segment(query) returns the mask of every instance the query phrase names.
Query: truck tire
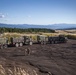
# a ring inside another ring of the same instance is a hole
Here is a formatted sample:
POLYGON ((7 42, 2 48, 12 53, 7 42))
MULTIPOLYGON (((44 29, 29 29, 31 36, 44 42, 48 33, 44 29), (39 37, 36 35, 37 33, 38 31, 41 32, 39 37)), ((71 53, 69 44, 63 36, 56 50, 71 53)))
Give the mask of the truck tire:
POLYGON ((54 44, 54 41, 52 41, 51 44, 54 44))
POLYGON ((29 41, 29 45, 32 45, 34 43, 30 42, 29 41))
POLYGON ((42 46, 44 43, 42 40, 41 42, 42 46))
POLYGON ((21 48, 23 45, 23 43, 18 44, 20 45, 21 48))
POLYGON ((57 44, 59 42, 56 41, 53 43, 57 44))
POLYGON ((4 45, 4 48, 7 48, 7 45, 4 45))
POLYGON ((1 45, 1 49, 3 49, 3 45, 1 45))
POLYGON ((17 47, 19 47, 19 44, 17 43, 14 45, 17 47))
POLYGON ((44 44, 45 46, 46 42, 44 42, 44 44))

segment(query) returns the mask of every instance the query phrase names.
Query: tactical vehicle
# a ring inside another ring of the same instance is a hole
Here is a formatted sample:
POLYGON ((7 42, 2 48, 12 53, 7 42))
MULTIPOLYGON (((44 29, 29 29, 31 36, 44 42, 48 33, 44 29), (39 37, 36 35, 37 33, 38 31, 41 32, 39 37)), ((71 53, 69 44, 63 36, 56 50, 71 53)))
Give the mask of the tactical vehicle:
POLYGON ((67 42, 67 38, 63 35, 58 35, 60 36, 49 37, 48 39, 50 43, 66 43, 67 42))
POLYGON ((14 37, 16 38, 12 37, 11 36, 11 41, 10 45, 14 45, 13 46, 15 45, 17 47, 22 46, 26 44, 32 45, 32 41, 30 37, 28 36, 22 36, 20 37, 14 37))
POLYGON ((8 44, 8 40, 9 39, 5 38, 0 37, 0 47, 1 49, 6 48, 7 48, 8 44))
POLYGON ((37 42, 41 44, 47 44, 48 42, 48 37, 44 35, 38 35, 37 38, 37 42))

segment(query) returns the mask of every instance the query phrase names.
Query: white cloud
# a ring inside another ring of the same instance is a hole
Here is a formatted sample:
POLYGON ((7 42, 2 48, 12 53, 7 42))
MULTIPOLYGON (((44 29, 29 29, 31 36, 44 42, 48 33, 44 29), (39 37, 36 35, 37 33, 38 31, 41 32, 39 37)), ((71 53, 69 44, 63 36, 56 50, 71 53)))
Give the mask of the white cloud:
POLYGON ((0 14, 0 18, 4 18, 5 16, 5 14, 4 16, 1 12, 0 14))
POLYGON ((30 14, 29 16, 28 14, 28 18, 31 18, 30 14))

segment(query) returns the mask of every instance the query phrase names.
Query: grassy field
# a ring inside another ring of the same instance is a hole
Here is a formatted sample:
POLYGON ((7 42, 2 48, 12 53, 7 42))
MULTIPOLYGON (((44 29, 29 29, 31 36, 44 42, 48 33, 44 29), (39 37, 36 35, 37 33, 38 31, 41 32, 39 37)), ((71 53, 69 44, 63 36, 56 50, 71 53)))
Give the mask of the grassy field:
POLYGON ((54 30, 57 32, 53 33, 41 33, 43 32, 35 33, 21 33, 23 34, 19 33, 5 33, 1 36, 3 37, 7 37, 8 38, 13 37, 26 36, 31 36, 33 40, 35 40, 37 36, 37 35, 41 34, 40 35, 53 36, 57 36, 61 34, 66 36, 70 39, 76 39, 76 30, 54 30))

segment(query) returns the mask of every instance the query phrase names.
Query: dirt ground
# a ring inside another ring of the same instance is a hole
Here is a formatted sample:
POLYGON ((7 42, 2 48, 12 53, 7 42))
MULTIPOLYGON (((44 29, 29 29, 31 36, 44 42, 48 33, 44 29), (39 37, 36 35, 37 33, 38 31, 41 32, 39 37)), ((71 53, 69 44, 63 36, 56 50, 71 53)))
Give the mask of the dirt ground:
MULTIPOLYGON (((12 47, 11 48, 10 47, 6 49, 0 49, 0 68, 2 68, 3 67, 5 70, 4 71, 5 72, 5 75, 76 75, 76 40, 68 40, 68 42, 67 43, 61 43, 61 44, 47 44, 47 45, 34 44, 32 46, 26 45, 22 47, 18 47, 17 49, 16 47, 12 47), (25 49, 29 48, 30 49, 30 54, 28 54, 26 53, 25 49), (11 73, 11 71, 13 72, 20 72, 16 74, 16 73, 11 73), (8 70, 8 71, 7 71, 7 68, 10 68, 11 71, 8 70), (23 70, 26 70, 26 71, 28 74, 25 74, 25 72, 23 70), (21 72, 24 72, 24 74, 21 74, 21 72), (10 72, 10 74, 9 73, 7 73, 9 71, 10 72), (21 70, 21 72, 20 71, 21 70), (15 66, 15 67, 14 67, 15 66), (6 71, 7 71, 7 72, 6 71)), ((0 71, 0 73, 2 72, 0 71)))

